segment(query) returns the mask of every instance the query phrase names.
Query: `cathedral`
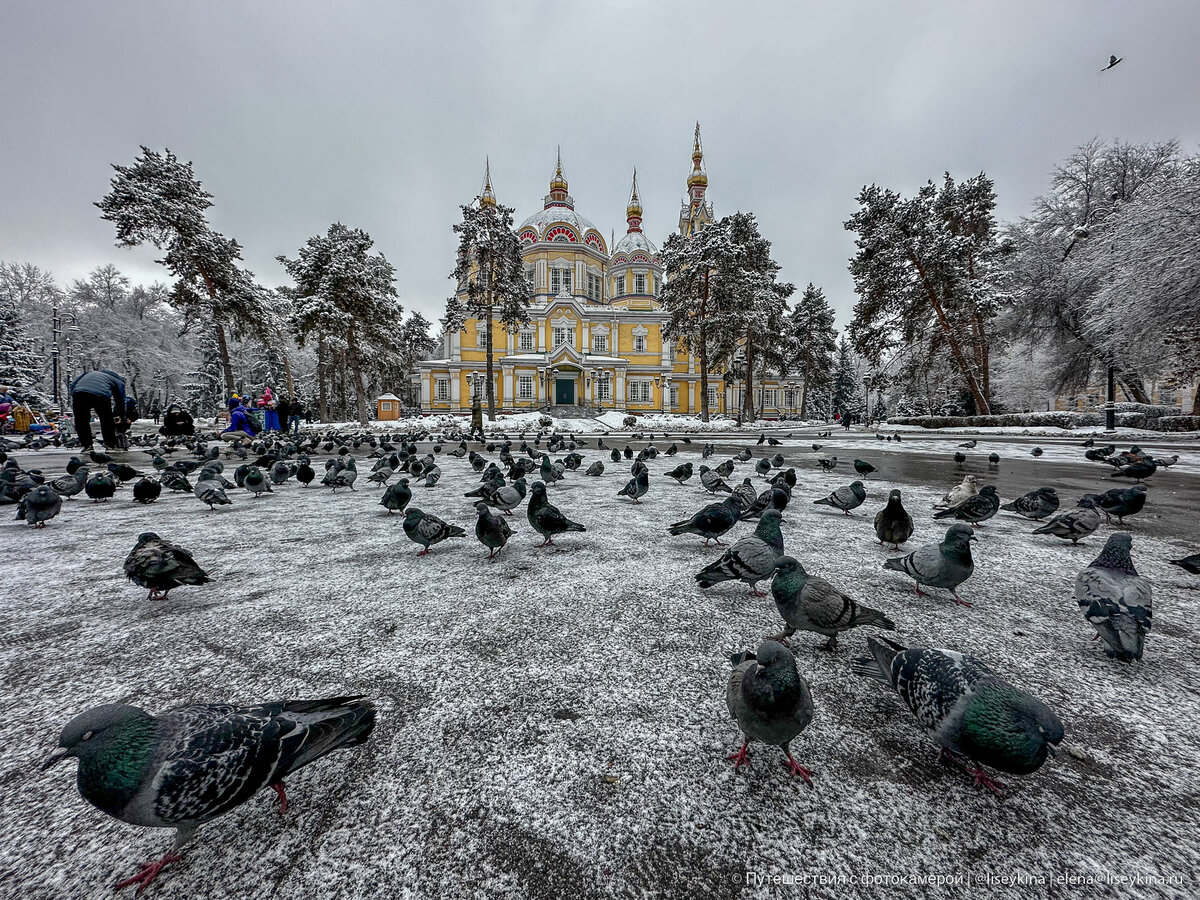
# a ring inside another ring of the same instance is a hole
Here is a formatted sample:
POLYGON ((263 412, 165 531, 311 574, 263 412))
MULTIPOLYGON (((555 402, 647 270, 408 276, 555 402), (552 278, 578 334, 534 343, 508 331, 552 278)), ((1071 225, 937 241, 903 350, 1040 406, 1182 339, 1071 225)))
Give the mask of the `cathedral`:
MULTIPOLYGON (((657 298, 665 271, 657 247, 643 231, 636 171, 626 211, 627 231, 610 249, 600 229, 575 209, 560 157, 541 208, 517 227, 526 273, 534 288, 527 327, 512 334, 496 327, 493 350, 497 409, 506 413, 539 410, 560 414, 588 414, 612 409, 637 413, 660 412, 699 415, 701 407, 699 363, 662 337, 666 317, 657 298)), ((422 412, 469 412, 476 389, 485 397, 486 357, 485 324, 468 317, 463 331, 442 333, 440 357, 421 362, 415 378, 419 381, 422 412)), ((687 237, 714 220, 712 204, 705 198, 708 185, 698 123, 692 150, 692 166, 678 221, 679 232, 687 237)), ((768 376, 755 385, 755 411, 769 419, 799 412, 802 379, 768 376)), ((741 383, 722 374, 718 366, 708 377, 710 414, 733 413, 741 408, 741 383)), ((478 202, 496 204, 489 173, 478 202)))

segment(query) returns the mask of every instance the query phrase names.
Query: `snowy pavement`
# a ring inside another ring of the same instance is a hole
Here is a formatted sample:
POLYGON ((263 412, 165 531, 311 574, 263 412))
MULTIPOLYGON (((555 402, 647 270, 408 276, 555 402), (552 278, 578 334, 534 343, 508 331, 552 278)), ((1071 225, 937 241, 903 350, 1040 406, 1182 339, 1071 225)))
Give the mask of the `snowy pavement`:
MULTIPOLYGON (((780 750, 752 744, 750 766, 735 774, 725 756, 741 743, 723 702, 729 653, 751 648, 783 626, 770 600, 750 597, 744 585, 697 589, 692 576, 718 553, 692 537, 668 537, 665 527, 709 502, 696 479, 682 487, 662 475, 699 448, 650 461, 651 490, 640 506, 616 497, 630 466, 584 447, 585 463, 604 458, 604 477, 573 475, 550 489, 550 500, 589 529, 541 550, 522 510, 511 521, 517 533, 494 564, 473 537, 473 509, 462 493, 477 483, 465 460, 444 457, 437 488, 414 487, 413 503, 469 530, 420 558, 363 473, 355 493, 288 484, 259 500, 234 490, 234 504, 211 512, 190 494, 168 494, 149 508, 132 503, 128 487, 104 505, 76 499, 43 531, 3 521, 0 731, 0 897, 109 899, 113 884, 168 847, 172 833, 125 826, 80 799, 66 766, 38 771, 67 719, 95 703, 128 702, 154 712, 187 701, 246 701, 361 693, 377 702, 380 723, 365 749, 334 754, 289 779, 286 817, 269 791, 200 830, 182 862, 169 868, 146 896, 162 898, 671 897, 925 897, 917 876, 975 877, 975 891, 991 897, 1082 896, 1078 887, 979 886, 983 877, 1186 876, 1184 885, 1090 887, 1087 896, 1193 898, 1200 864, 1196 780, 1200 773, 1199 579, 1166 562, 1200 549, 1194 502, 1200 477, 1184 467, 1154 476, 1145 517, 1130 520, 1134 562, 1155 586, 1155 622, 1143 664, 1122 666, 1103 655, 1071 596, 1075 574, 1100 552, 1109 526, 1075 547, 1031 533, 1033 525, 1004 511, 979 530, 975 574, 959 591, 974 607, 914 596, 908 579, 886 570, 869 521, 895 486, 918 523, 910 549, 945 534, 929 507, 957 478, 951 464, 929 466, 917 441, 877 445, 845 437, 847 450, 881 467, 866 480, 869 499, 852 519, 811 502, 854 477, 846 467, 821 475, 795 439, 784 455, 805 462, 783 528, 786 549, 810 570, 897 621, 896 640, 968 651, 1051 705, 1067 724, 1064 751, 1033 776, 1003 778, 1011 787, 998 800, 941 764, 898 697, 849 673, 869 631, 844 635, 835 654, 818 653, 819 637, 799 633, 790 642, 815 695, 816 719, 791 747, 798 761, 816 772, 812 789, 786 775, 780 750), (151 604, 120 568, 138 533, 149 529, 189 548, 215 581, 151 604), (888 887, 772 887, 768 879, 807 876, 905 879, 888 887), (1168 519, 1153 520, 1159 493, 1175 496, 1168 519)), ((1004 464, 991 477, 1006 500, 1071 468, 1044 457, 1037 472, 1004 464)), ((58 471, 66 453, 16 453, 23 466, 58 471)), ((1091 490, 1113 486, 1099 465, 1091 490)), ((753 472, 753 461, 738 466, 732 483, 753 472)))

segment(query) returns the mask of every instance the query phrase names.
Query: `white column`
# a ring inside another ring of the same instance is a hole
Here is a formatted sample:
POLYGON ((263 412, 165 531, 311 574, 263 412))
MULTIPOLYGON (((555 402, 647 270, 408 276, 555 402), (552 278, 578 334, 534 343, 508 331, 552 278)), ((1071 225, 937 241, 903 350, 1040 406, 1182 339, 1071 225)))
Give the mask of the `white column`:
POLYGON ((460 406, 460 402, 461 392, 460 388, 461 372, 452 370, 449 374, 450 380, 450 401, 452 409, 460 406))
POLYGON ((461 331, 454 331, 450 337, 450 356, 455 361, 461 360, 461 331))
POLYGON ((616 384, 614 390, 614 404, 619 408, 625 408, 627 402, 625 373, 623 369, 618 369, 616 376, 616 384))
POLYGON ((421 402, 422 406, 428 408, 431 402, 431 380, 432 376, 431 372, 423 372, 421 375, 421 402))
POLYGON ((503 395, 505 405, 512 407, 514 402, 513 380, 513 370, 511 366, 502 366, 503 378, 503 395))

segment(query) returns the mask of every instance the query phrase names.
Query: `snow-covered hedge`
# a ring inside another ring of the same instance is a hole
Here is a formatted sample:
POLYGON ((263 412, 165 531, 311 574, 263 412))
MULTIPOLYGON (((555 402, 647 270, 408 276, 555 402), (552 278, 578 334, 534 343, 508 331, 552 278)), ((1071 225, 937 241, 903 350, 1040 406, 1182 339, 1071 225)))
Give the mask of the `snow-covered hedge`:
MULTIPOLYGON (((1104 411, 1083 412, 1055 411, 977 416, 938 416, 888 417, 888 424, 916 426, 931 429, 967 427, 1031 427, 1046 426, 1066 429, 1104 425, 1104 411)), ((1122 427, 1166 431, 1188 431, 1197 430, 1200 417, 1182 416, 1178 407, 1119 402, 1117 406, 1116 424, 1122 427)))

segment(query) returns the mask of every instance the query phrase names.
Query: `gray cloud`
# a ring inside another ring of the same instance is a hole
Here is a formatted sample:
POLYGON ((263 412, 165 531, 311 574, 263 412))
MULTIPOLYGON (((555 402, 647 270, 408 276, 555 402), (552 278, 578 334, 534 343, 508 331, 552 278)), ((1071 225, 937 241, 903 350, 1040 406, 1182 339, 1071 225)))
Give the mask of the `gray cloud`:
POLYGON ((984 169, 995 179, 1003 217, 1022 215, 1057 161, 1092 136, 1139 141, 1176 137, 1193 147, 1200 138, 1196 85, 1200 83, 1200 3, 767 3, 667 2, 287 3, 9 2, 0 7, 0 259, 37 262, 66 281, 108 261, 137 278, 162 278, 151 250, 118 251, 92 203, 106 191, 112 162, 129 162, 141 143, 189 158, 214 198, 213 225, 243 243, 249 267, 268 285, 286 281, 275 259, 337 220, 367 229, 396 268, 404 304, 436 316, 448 291, 458 207, 479 191, 485 156, 490 156, 497 195, 522 218, 541 207, 558 143, 577 208, 605 231, 622 231, 631 171, 637 165, 647 231, 659 244, 676 225, 696 118, 702 122, 711 197, 718 215, 742 209, 756 212, 789 281, 822 285, 845 322, 855 300, 846 264, 853 242, 842 228, 862 184, 874 181, 908 192, 947 169, 963 178, 984 169), (1126 57, 1118 69, 1098 73, 1110 51, 1126 57))

